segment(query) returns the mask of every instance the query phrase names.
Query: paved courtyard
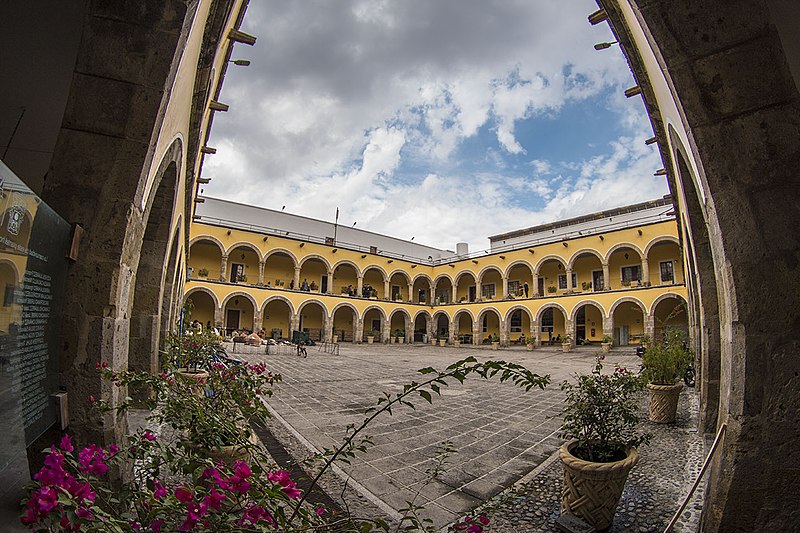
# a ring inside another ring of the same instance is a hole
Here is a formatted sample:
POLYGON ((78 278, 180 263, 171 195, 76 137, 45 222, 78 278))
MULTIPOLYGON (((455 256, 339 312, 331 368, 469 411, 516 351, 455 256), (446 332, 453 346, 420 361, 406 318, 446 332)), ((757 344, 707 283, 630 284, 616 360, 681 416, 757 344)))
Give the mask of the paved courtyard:
MULTIPOLYGON (((531 472, 545 467, 562 441, 557 436, 563 397, 558 384, 576 372, 590 372, 596 350, 582 347, 571 353, 548 347, 529 352, 519 348, 495 351, 489 349, 396 345, 341 345, 340 355, 329 355, 310 347, 306 359, 287 354, 271 355, 248 354, 248 361, 265 360, 271 370, 284 376, 269 404, 279 421, 305 445, 319 450, 336 447, 345 435, 348 424, 358 425, 364 418, 364 413, 384 392, 397 393, 407 383, 424 379, 416 370, 429 366, 442 370, 454 361, 472 355, 480 359, 495 358, 518 363, 539 374, 551 374, 552 384, 546 389, 526 392, 509 383, 470 377, 461 385, 457 383, 443 390, 441 398, 434 397, 432 406, 420 397, 413 399, 416 409, 400 408, 375 420, 367 430, 375 445, 350 465, 341 465, 357 489, 389 516, 396 517, 409 500, 425 507, 425 514, 442 526, 496 495, 531 472), (432 481, 425 472, 434 462, 438 445, 448 439, 458 451, 450 457, 446 474, 432 481)), ((619 349, 608 355, 606 363, 638 368, 639 360, 632 351, 619 349)))

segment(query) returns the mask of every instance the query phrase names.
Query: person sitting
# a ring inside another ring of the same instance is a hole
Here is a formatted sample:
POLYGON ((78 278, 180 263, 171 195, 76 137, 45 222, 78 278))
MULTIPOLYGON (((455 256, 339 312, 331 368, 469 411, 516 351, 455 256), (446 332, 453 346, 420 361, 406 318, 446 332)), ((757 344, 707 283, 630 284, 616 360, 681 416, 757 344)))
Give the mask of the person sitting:
POLYGON ((355 291, 354 290, 352 284, 349 284, 347 288, 347 292, 348 296, 354 296, 355 291))
POLYGON ((262 339, 266 338, 266 334, 267 335, 265 330, 263 327, 258 331, 257 335, 262 339))
POLYGON ((307 293, 310 289, 309 285, 306 278, 304 278, 300 288, 301 291, 306 291, 307 293))
POLYGON ((311 291, 317 291, 318 289, 318 287, 315 281, 312 281, 309 287, 311 291))

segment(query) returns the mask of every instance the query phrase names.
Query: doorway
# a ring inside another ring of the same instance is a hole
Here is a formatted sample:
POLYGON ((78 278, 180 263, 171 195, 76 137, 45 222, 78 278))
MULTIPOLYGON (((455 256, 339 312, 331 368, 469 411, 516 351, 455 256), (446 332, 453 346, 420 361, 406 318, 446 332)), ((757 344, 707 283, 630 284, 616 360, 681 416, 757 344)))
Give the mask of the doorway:
POLYGON ((228 309, 226 315, 226 329, 229 333, 234 330, 238 330, 240 323, 240 310, 236 309, 228 309))

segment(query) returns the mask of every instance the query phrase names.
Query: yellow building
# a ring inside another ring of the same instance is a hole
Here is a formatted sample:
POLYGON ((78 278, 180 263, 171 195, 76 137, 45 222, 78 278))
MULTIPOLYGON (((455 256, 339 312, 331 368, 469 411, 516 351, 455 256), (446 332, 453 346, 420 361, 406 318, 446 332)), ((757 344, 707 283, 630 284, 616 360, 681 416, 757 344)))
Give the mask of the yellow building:
POLYGON ((426 342, 439 336, 451 343, 485 343, 495 334, 503 345, 518 343, 531 338, 544 345, 568 335, 576 342, 599 342, 608 334, 618 346, 637 342, 644 335, 656 336, 666 327, 687 327, 684 271, 676 221, 670 198, 662 199, 490 237, 491 249, 472 254, 460 243, 456 252, 428 247, 382 235, 279 212, 206 198, 192 224, 185 297, 194 303, 192 318, 226 329, 265 330, 268 336, 291 338, 291 331, 304 330, 316 341, 363 342, 372 331, 381 342, 426 342))

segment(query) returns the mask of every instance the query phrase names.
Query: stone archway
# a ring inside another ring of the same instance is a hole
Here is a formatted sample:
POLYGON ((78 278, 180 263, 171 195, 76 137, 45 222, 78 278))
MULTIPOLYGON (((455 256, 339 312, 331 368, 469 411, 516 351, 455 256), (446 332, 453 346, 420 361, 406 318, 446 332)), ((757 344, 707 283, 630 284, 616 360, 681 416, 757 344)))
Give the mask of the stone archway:
POLYGON ((294 310, 291 301, 284 297, 278 296, 273 296, 265 301, 261 313, 261 327, 266 335, 266 338, 291 340, 291 325, 294 314, 294 310))
POLYGON ((358 320, 358 314, 356 308, 348 304, 339 304, 334 309, 332 315, 332 335, 336 336, 338 342, 348 342, 352 343, 356 341, 356 328, 358 320))
POLYGON ((413 342, 426 342, 432 328, 431 325, 431 317, 429 313, 425 311, 420 311, 414 316, 413 337, 413 342))

